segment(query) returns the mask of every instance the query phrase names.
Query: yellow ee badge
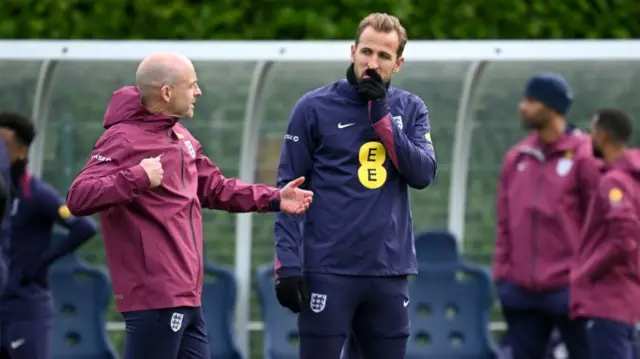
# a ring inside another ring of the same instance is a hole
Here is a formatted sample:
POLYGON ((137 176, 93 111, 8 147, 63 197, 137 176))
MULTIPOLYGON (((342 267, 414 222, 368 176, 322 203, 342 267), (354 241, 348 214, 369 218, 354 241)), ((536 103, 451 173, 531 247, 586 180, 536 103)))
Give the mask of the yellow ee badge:
POLYGON ((609 192, 608 197, 611 205, 614 206, 618 205, 622 202, 623 198, 623 192, 618 188, 614 187, 609 190, 609 192))
POLYGON ((67 205, 61 205, 58 210, 59 217, 65 220, 72 216, 72 215, 67 205))
POLYGON ((360 183, 366 188, 372 190, 377 189, 383 186, 387 179, 387 171, 384 165, 387 155, 386 151, 382 143, 375 141, 371 141, 363 144, 359 150, 359 158, 360 166, 357 173, 360 183))

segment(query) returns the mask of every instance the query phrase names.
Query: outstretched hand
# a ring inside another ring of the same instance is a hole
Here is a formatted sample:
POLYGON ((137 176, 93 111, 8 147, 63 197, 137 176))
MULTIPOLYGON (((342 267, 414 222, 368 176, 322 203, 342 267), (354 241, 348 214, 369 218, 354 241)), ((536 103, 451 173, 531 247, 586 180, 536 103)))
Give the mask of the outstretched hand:
POLYGON ((313 199, 313 192, 301 189, 298 187, 305 181, 305 177, 300 177, 295 180, 290 182, 285 186, 281 190, 280 211, 287 214, 299 215, 307 211, 313 199))

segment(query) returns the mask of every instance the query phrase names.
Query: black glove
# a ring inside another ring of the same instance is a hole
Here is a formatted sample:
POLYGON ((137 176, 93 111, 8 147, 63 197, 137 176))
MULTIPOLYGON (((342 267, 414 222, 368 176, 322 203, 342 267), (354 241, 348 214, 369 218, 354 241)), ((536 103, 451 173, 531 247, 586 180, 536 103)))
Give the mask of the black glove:
POLYGON ((294 313, 298 313, 301 311, 303 303, 308 305, 310 298, 304 277, 302 276, 290 276, 292 277, 277 278, 275 284, 276 297, 281 306, 289 309, 294 313))
POLYGON ((383 82, 379 74, 375 70, 369 69, 364 72, 369 77, 365 77, 358 82, 357 87, 357 91, 359 95, 363 100, 368 101, 373 101, 382 99, 386 97, 387 93, 387 88, 383 82))

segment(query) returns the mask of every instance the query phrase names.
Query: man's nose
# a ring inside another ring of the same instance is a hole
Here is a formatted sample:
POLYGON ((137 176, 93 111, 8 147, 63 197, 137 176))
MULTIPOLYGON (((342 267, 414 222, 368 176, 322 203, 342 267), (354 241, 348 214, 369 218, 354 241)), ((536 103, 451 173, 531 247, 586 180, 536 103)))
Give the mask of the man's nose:
POLYGON ((377 60, 373 60, 375 61, 370 61, 367 66, 367 68, 373 70, 377 71, 379 67, 377 60))

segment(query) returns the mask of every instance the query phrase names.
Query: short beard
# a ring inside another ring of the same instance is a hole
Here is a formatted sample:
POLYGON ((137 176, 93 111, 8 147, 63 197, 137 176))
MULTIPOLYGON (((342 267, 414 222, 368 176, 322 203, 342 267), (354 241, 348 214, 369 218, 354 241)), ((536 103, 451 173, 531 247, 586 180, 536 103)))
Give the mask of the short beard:
POLYGON ((526 119, 523 118, 522 124, 525 129, 534 130, 540 130, 546 127, 549 122, 549 120, 548 116, 547 116, 543 114, 534 117, 530 120, 526 119))

